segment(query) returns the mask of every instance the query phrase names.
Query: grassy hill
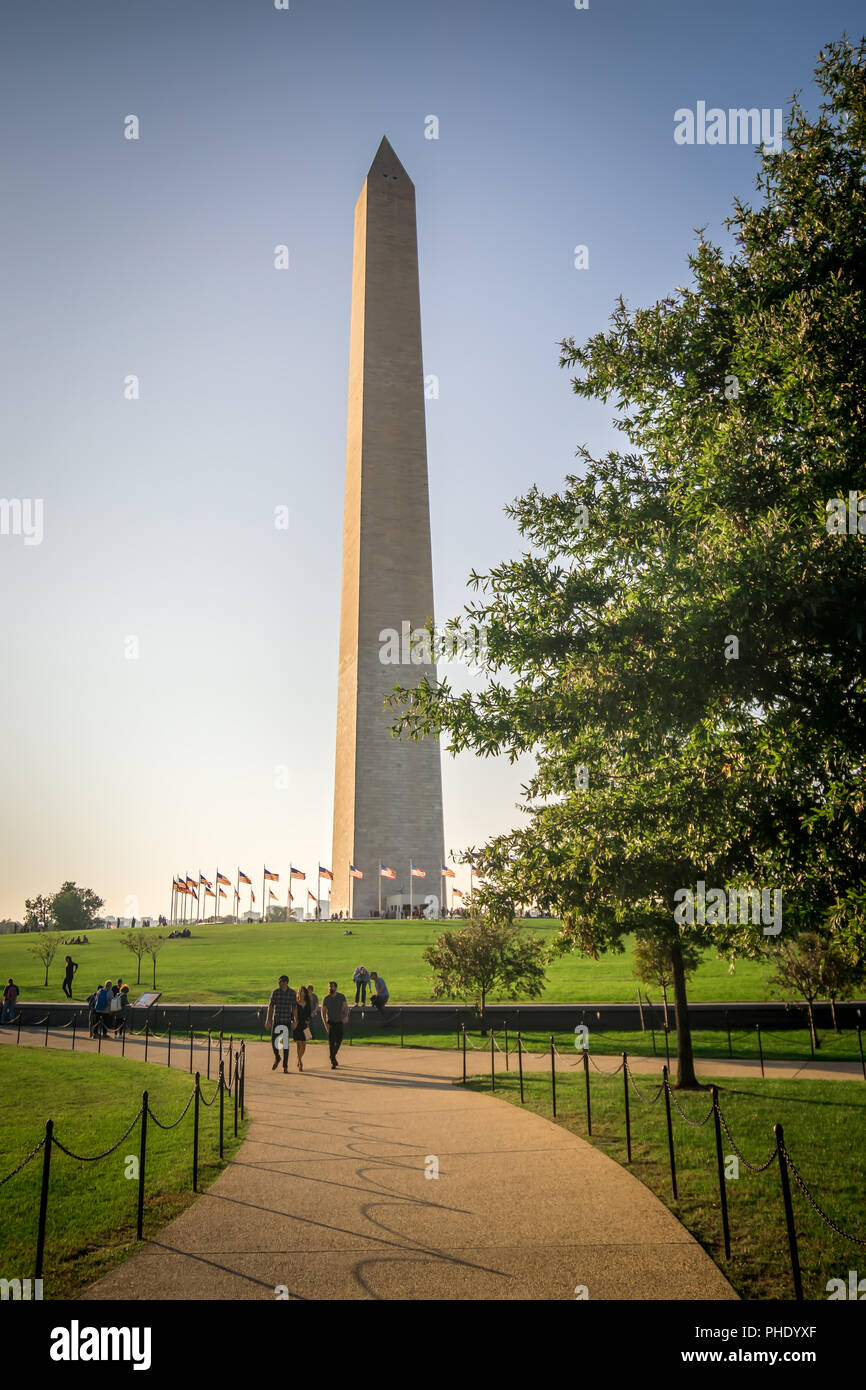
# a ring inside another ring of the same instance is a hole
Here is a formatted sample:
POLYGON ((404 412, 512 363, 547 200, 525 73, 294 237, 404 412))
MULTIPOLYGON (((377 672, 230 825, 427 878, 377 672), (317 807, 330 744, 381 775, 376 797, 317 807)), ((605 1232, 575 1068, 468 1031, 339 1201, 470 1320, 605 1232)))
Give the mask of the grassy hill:
MULTIPOLYGON (((166 942, 157 958, 157 987, 163 991, 163 1002, 263 1003, 283 971, 293 983, 313 983, 321 994, 332 977, 348 995, 353 970, 360 962, 384 975, 394 1003, 411 1004, 431 1001, 431 980, 422 952, 444 928, 442 923, 364 921, 351 923, 352 936, 343 936, 347 923, 247 925, 192 925, 193 938, 166 942)), ((548 1002, 634 1002, 637 988, 629 939, 625 953, 593 960, 573 953, 551 964, 544 999, 548 1002)), ((688 989, 691 1001, 767 1000, 767 965, 743 961, 732 975, 726 963, 709 950, 688 989)), ((121 933, 102 930, 90 933, 90 945, 67 948, 80 967, 73 984, 73 998, 84 999, 97 984, 120 975, 135 988, 137 959, 122 946, 121 933)), ((22 1002, 61 998, 64 949, 59 950, 44 988, 44 967, 27 952, 35 936, 0 936, 0 976, 4 982, 12 975, 21 990, 22 1002)), ((559 924, 548 921, 526 924, 548 940, 556 934, 559 924)), ((147 957, 142 966, 141 985, 150 987, 153 963, 147 957)), ((655 1004, 658 992, 649 990, 655 1004)))

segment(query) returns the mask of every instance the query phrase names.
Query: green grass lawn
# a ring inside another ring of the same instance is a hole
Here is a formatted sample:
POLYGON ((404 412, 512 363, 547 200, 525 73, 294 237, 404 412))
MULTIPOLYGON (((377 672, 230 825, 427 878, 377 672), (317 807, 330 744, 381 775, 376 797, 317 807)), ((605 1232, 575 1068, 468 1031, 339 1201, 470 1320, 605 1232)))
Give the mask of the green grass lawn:
MULTIPOLYGON (((631 1086, 632 1163, 627 1165, 622 1074, 608 1080, 591 1073, 592 1143, 623 1164, 657 1194, 713 1257, 741 1296, 750 1299, 791 1299, 793 1286, 777 1159, 765 1173, 753 1174, 739 1163, 739 1176, 726 1183, 731 1235, 731 1259, 724 1258, 713 1119, 700 1129, 688 1125, 673 1111, 679 1201, 672 1196, 663 1096, 654 1105, 642 1104, 631 1086)), ((863 1191, 866 1180, 866 1085, 850 1082, 762 1081, 759 1077, 747 1083, 718 1078, 721 1107, 738 1148, 752 1164, 761 1165, 774 1150, 773 1124, 783 1123, 786 1146, 808 1188, 827 1215, 851 1235, 866 1237, 863 1191)), ((828 1279, 848 1279, 848 1271, 863 1266, 863 1249, 835 1235, 819 1218, 792 1179, 793 1202, 805 1299, 824 1300, 828 1279)), ((587 1139, 583 1068, 557 1077, 557 1123, 587 1139)), ((528 1108, 552 1120, 550 1076, 526 1074, 524 1088, 528 1108)), ((701 1120, 710 1108, 709 1092, 678 1094, 679 1105, 692 1120, 701 1120)), ((514 1071, 497 1074, 495 1095, 519 1105, 519 1081, 514 1071)), ((490 1074, 466 1083, 478 1091, 490 1091, 490 1074)), ((656 1089, 650 1078, 638 1078, 638 1086, 649 1100, 656 1089)), ((723 1154, 734 1154, 723 1130, 723 1154)))
MULTIPOLYGON (((45 1134, 45 1121, 53 1119, 55 1136, 74 1153, 85 1156, 107 1150, 119 1139, 140 1107, 143 1090, 148 1089, 151 1108, 162 1123, 171 1123, 180 1115, 193 1088, 193 1078, 181 1072, 117 1057, 5 1047, 0 1048, 0 1086, 3 1120, 0 1130, 0 1180, 13 1170, 45 1134)), ((70 1298, 136 1250, 137 1179, 129 1177, 128 1157, 139 1155, 140 1128, 138 1124, 111 1156, 95 1163, 73 1161, 55 1147, 52 1151, 43 1277, 45 1299, 70 1298)), ((144 1234, 152 1235, 191 1203, 193 1107, 178 1127, 167 1132, 148 1122, 144 1234)), ((43 1152, 0 1189, 4 1217, 0 1278, 28 1278, 34 1273, 43 1152)), ((208 1187, 225 1165, 218 1158, 218 1103, 200 1107, 199 1189, 208 1187)), ((225 1160, 234 1156, 246 1126, 239 1123, 239 1139, 233 1139, 233 1111, 226 1097, 225 1160)), ((202 1095, 209 1100, 216 1085, 202 1080, 202 1095)))
MULTIPOLYGON (((443 923, 361 921, 351 924, 352 937, 342 936, 346 923, 250 925, 192 925, 192 939, 166 941, 157 959, 157 983, 165 1003, 265 1003, 280 973, 287 972, 292 983, 313 983, 321 995, 334 977, 348 996, 353 969, 362 962, 385 977, 395 1005, 431 1002, 431 979, 422 952, 443 929, 443 923)), ((550 1002, 635 1002, 637 983, 632 972, 631 939, 624 954, 603 956, 597 961, 573 953, 550 964, 544 1000, 550 1002)), ((691 1001, 767 1000, 767 965, 743 960, 731 975, 727 961, 707 950, 702 965, 688 985, 691 1001)), ((89 946, 68 948, 80 967, 73 984, 74 998, 84 999, 97 984, 120 975, 135 989, 137 962, 113 930, 93 931, 89 946)), ((13 975, 22 992, 22 1002, 61 999, 64 947, 59 950, 44 986, 44 967, 27 952, 35 937, 4 935, 0 937, 0 975, 4 981, 13 975)), ((557 933, 558 923, 529 923, 548 941, 557 933)), ((148 957, 142 967, 142 988, 151 986, 152 964, 148 957)), ((650 989, 652 1003, 662 1003, 650 989)))

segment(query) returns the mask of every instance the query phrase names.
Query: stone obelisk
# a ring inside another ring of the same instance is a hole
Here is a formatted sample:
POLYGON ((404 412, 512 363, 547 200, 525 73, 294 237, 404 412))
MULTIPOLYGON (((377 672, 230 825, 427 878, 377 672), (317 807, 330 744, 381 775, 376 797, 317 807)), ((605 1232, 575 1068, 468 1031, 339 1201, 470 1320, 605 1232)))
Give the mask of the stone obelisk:
POLYGON ((422 628, 434 615, 414 185, 384 137, 365 180, 355 211, 334 813, 331 910, 366 918, 378 905, 380 863, 396 871, 395 880, 382 879, 382 898, 410 889, 410 861, 427 876, 412 881, 414 902, 420 904, 428 893, 439 897, 444 844, 439 739, 414 741, 389 734, 395 713, 384 708, 385 697, 395 685, 411 686, 425 675, 435 680, 435 666, 429 660, 414 664, 407 632, 422 628), (350 880, 350 863, 363 872, 363 879, 350 880))

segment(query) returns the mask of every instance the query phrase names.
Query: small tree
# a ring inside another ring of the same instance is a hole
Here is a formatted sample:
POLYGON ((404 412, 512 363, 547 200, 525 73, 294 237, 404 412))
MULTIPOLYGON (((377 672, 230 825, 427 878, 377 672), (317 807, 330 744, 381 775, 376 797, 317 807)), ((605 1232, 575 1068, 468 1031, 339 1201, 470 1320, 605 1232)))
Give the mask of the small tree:
POLYGON ((121 939, 123 945, 137 958, 138 966, 136 983, 140 984, 141 968, 143 957, 150 952, 151 942, 156 939, 143 930, 139 930, 126 932, 121 939))
POLYGON ((791 990, 801 995, 806 1001, 810 1031, 813 1047, 817 1048, 821 1045, 814 1024, 813 1003, 823 991, 825 945, 815 932, 803 932, 794 941, 781 941, 774 971, 770 977, 770 984, 784 992, 791 990))
POLYGON ((148 940, 146 949, 146 953, 151 956, 153 964, 153 981, 152 988, 156 989, 156 958, 158 953, 162 948, 165 943, 163 939, 159 937, 151 936, 148 940))
POLYGON ((433 995, 436 999, 445 996, 472 999, 483 1020, 488 996, 495 990, 511 998, 541 996, 545 982, 546 946, 541 938, 529 934, 511 918, 496 919, 474 908, 464 927, 443 932, 434 944, 425 950, 424 958, 435 972, 433 995))
POLYGON ((48 985, 48 971, 60 944, 60 937, 52 933, 44 933, 37 944, 28 948, 29 954, 40 960, 44 965, 45 970, 44 987, 48 985))
MULTIPOLYGON (((674 984, 674 973, 671 955, 672 942, 660 936, 644 936, 637 939, 633 950, 634 974, 643 983, 656 985, 663 991, 665 1028, 668 1024, 667 988, 674 984)), ((695 944, 683 939, 680 944, 683 961, 683 973, 686 980, 693 975, 701 960, 701 952, 695 944)))
POLYGON ((834 1032, 838 1034, 840 1030, 838 1025, 835 1006, 837 999, 846 999, 851 998, 864 981, 864 964, 829 946, 824 953, 822 976, 823 993, 829 998, 834 1032))

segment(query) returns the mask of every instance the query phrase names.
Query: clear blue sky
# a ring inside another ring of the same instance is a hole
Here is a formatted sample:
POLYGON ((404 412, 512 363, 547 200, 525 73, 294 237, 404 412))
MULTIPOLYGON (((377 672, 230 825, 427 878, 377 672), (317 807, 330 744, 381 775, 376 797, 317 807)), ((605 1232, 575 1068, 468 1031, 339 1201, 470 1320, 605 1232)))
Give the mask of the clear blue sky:
MULTIPOLYGON (((558 364, 557 341, 603 328, 617 294, 639 306, 684 283, 696 226, 723 242, 733 194, 750 195, 757 163, 751 146, 676 146, 673 111, 686 106, 786 108, 795 88, 814 108, 813 61, 823 43, 863 27, 857 4, 594 0, 581 12, 570 1, 293 0, 285 12, 262 0, 134 0, 46 6, 7 0, 0 70, 3 208, 2 497, 44 499, 43 544, 0 535, 3 609, 0 916, 22 917, 24 897, 73 878, 98 890, 111 912, 167 910, 172 872, 277 868, 282 894, 289 857, 310 872, 330 858, 353 208, 368 167, 385 132, 417 187, 425 371, 440 377, 440 398, 426 405, 437 619, 462 608, 467 574, 515 554, 520 542, 501 508, 534 482, 553 490, 572 467, 578 442, 600 450, 614 441, 607 410, 578 402, 558 364), (273 269, 275 244, 290 246, 290 270, 273 269), (273 507, 290 506, 289 532, 274 530, 273 507), (124 400, 123 380, 138 374, 142 398, 124 400), (126 115, 139 116, 140 140, 122 138, 126 115), (589 246, 589 270, 573 268, 576 244, 589 246), (439 140, 424 139, 426 116, 439 117, 439 140), (140 643, 138 660, 124 658, 127 636, 140 643), (289 790, 274 785, 278 766, 289 768, 289 790)), ((515 822, 521 774, 505 765, 444 757, 446 847, 457 850, 515 822)))

